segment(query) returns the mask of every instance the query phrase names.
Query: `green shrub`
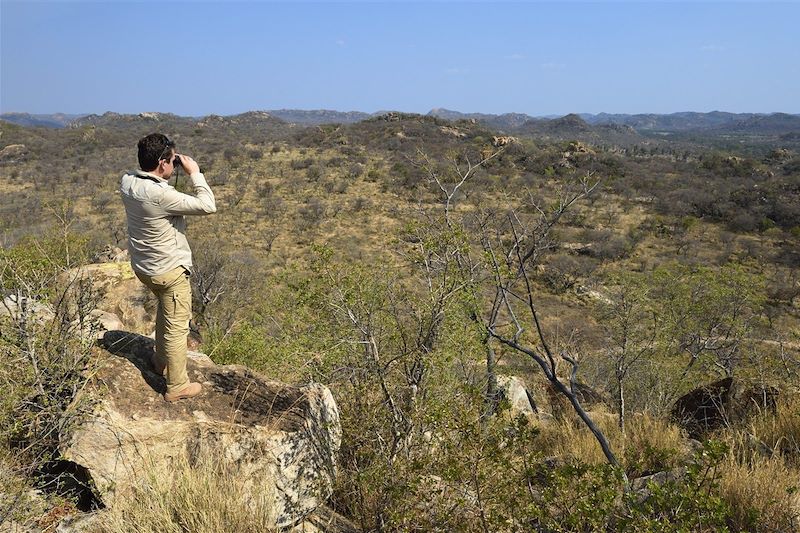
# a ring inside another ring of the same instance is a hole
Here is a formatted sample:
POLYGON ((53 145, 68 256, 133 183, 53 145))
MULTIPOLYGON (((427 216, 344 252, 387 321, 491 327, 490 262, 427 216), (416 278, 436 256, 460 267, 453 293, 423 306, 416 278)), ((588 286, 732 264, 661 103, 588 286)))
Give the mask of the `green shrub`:
POLYGON ((721 532, 728 531, 726 524, 731 511, 719 493, 720 473, 720 466, 728 450, 726 445, 717 441, 706 441, 701 449, 697 451, 684 476, 659 485, 651 481, 647 487, 648 495, 630 493, 626 498, 626 512, 617 523, 617 530, 623 531, 660 532, 684 532, 689 533, 711 531, 721 532))

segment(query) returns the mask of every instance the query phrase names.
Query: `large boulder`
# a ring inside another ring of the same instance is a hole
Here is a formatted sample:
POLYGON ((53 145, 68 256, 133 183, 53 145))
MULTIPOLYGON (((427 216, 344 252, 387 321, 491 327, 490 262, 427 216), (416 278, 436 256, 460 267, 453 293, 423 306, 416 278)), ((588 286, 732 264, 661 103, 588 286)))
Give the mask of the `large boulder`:
POLYGON ((18 294, 12 294, 5 297, 0 304, 0 316, 7 316, 16 323, 21 323, 32 322, 36 324, 41 324, 51 320, 56 316, 53 307, 47 303, 40 302, 26 296, 21 296, 18 294))
POLYGON ((765 410, 774 410, 778 394, 778 390, 772 387, 750 386, 731 377, 728 377, 695 389, 680 397, 675 403, 672 410, 672 418, 685 429, 692 438, 702 438, 706 433, 747 417, 754 412, 765 410))
MULTIPOLYGON (((572 416, 575 411, 569 399, 565 396, 551 383, 548 381, 544 383, 545 395, 545 400, 539 404, 545 412, 547 412, 557 419, 572 416)), ((585 383, 576 382, 574 389, 578 400, 585 410, 592 410, 598 407, 607 407, 609 403, 605 395, 585 383)), ((568 383, 564 383, 568 388, 572 386, 568 383)))
POLYGON ((151 369, 150 358, 154 348, 152 339, 125 331, 110 331, 105 334, 102 343, 110 353, 92 381, 91 387, 99 398, 91 413, 60 448, 61 456, 85 469, 104 504, 110 506, 149 471, 167 467, 176 460, 186 458, 191 462, 210 455, 235 467, 239 474, 253 480, 253 496, 270 495, 274 500, 277 528, 291 526, 323 504, 330 495, 336 467, 336 457, 341 441, 341 428, 337 406, 329 390, 320 384, 292 386, 270 381, 242 366, 218 366, 203 354, 190 351, 188 365, 190 380, 202 383, 204 388, 200 396, 173 404, 166 403, 161 396, 165 389, 165 380, 151 369))
POLYGON ((8 145, 0 149, 0 163, 14 163, 25 159, 29 152, 26 146, 21 144, 11 144, 13 145, 8 145))

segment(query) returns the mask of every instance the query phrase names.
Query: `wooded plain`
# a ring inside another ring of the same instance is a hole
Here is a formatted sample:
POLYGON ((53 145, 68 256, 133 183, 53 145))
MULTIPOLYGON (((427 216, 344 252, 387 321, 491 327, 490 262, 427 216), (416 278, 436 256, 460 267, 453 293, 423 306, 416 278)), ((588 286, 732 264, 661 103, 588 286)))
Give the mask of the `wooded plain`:
MULTIPOLYGON (((217 214, 189 220, 188 236, 194 252, 194 313, 206 353, 219 363, 240 363, 286 382, 318 381, 331 387, 341 410, 344 435, 338 482, 329 505, 365 530, 552 531, 799 531, 800 518, 800 134, 784 129, 697 130, 667 134, 619 125, 591 125, 574 115, 551 121, 534 121, 500 131, 477 120, 390 113, 347 124, 293 125, 261 112, 227 117, 184 118, 166 114, 89 116, 60 129, 0 123, 0 254, 4 297, 38 275, 88 262, 107 245, 126 247, 125 214, 116 188, 123 171, 136 168, 136 140, 155 130, 166 134, 199 163, 217 197, 217 214), (727 378, 748 400, 700 428, 684 418, 675 403, 688 392, 727 378), (518 416, 502 386, 508 376, 523 378, 535 413, 518 416), (667 471, 675 479, 636 492, 636 478, 667 471)), ((36 484, 28 466, 36 461, 15 451, 42 437, 25 407, 37 397, 36 372, 11 362, 21 349, 4 334, 0 381, 9 393, 0 403, 3 468, 12 473, 6 487, 36 484)), ((37 298, 52 297, 52 286, 43 282, 37 298)), ((179 174, 175 187, 186 191, 187 177, 179 174)))

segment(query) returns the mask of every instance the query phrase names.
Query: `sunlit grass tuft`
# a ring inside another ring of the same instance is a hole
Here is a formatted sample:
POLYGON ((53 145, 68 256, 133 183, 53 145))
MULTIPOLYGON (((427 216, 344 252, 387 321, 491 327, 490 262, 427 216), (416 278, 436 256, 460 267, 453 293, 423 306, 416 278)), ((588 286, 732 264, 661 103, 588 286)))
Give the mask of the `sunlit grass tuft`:
POLYGON ((188 531, 195 533, 218 533, 224 531, 249 532, 266 532, 275 530, 274 497, 269 488, 274 485, 266 480, 260 480, 257 486, 238 474, 235 468, 221 464, 212 457, 205 457, 191 465, 186 459, 176 459, 169 468, 152 470, 146 478, 133 488, 132 493, 117 498, 112 508, 101 516, 91 531, 98 533, 127 533, 133 531, 140 533, 182 533, 188 531))
POLYGON ((735 453, 731 453, 721 465, 720 480, 720 495, 727 503, 730 509, 730 526, 733 531, 761 532, 796 531, 800 528, 800 472, 789 467, 781 456, 765 457, 756 455, 744 460, 735 453))
MULTIPOLYGON (((605 435, 629 476, 636 477, 670 469, 678 465, 689 455, 686 446, 686 438, 679 427, 663 419, 642 413, 637 413, 628 417, 624 436, 618 425, 617 416, 601 408, 592 411, 590 415, 596 424, 605 435)), ((538 438, 543 454, 578 460, 590 464, 602 464, 607 461, 594 435, 579 421, 572 417, 543 426, 538 438)))

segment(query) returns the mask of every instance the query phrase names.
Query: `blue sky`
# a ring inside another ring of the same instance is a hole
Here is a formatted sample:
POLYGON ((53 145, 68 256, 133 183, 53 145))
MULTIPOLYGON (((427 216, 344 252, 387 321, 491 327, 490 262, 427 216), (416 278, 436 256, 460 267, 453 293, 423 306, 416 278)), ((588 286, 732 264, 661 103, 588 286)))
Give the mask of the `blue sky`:
POLYGON ((694 3, 660 2, 461 3, 453 2, 424 3, 114 2, 20 2, 0 0, 0 111, 88 113, 162 111, 183 115, 232 114, 251 110, 280 108, 426 112, 437 106, 467 112, 522 112, 534 115, 565 114, 570 112, 665 113, 681 111, 800 112, 800 3, 732 2, 694 3))

